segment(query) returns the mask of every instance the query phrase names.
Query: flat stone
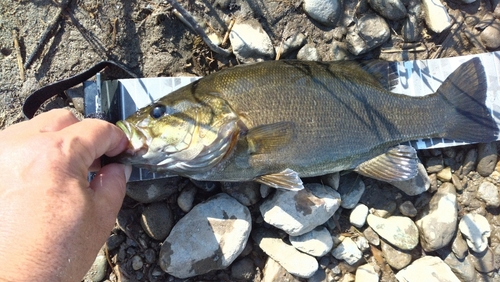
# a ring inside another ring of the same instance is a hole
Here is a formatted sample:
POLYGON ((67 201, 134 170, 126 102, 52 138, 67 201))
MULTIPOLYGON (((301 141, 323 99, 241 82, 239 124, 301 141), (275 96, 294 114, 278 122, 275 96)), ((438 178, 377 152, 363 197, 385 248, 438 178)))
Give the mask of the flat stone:
POLYGON ((418 242, 418 229, 410 218, 406 217, 396 216, 392 216, 388 218, 381 218, 371 214, 369 214, 367 218, 368 225, 381 237, 388 241, 391 244, 403 250, 412 250, 417 246, 418 242))
POLYGON ((340 173, 338 172, 334 172, 336 173, 332 173, 321 176, 321 182, 328 186, 332 187, 333 189, 338 190, 340 182, 340 173))
POLYGON ((370 0, 369 3, 372 8, 386 19, 395 21, 403 19, 407 15, 407 11, 404 4, 399 0, 370 0))
POLYGON ((451 270, 449 266, 444 263, 440 258, 433 256, 426 256, 419 259, 415 260, 412 264, 401 270, 396 274, 396 278, 398 281, 413 282, 419 282, 423 281, 430 282, 438 282, 442 281, 451 282, 461 282, 451 270))
POLYGON ((319 184, 304 184, 305 188, 299 191, 290 191, 278 189, 271 198, 266 199, 260 206, 260 211, 263 217, 264 221, 284 231, 290 235, 295 236, 301 235, 310 231, 316 227, 326 222, 335 212, 339 207, 341 202, 339 193, 327 186, 319 184))
MULTIPOLYGON (((478 145, 478 161, 477 165, 476 170, 481 176, 486 177, 490 175, 495 169, 497 162, 497 149, 496 142, 492 142, 490 143, 482 143, 478 145)), ((497 39, 499 42, 500 47, 500 40, 498 36, 500 36, 500 23, 498 23, 496 27, 497 33, 498 34, 497 39)))
POLYGON ((366 264, 358 267, 355 274, 355 282, 378 282, 379 280, 379 276, 372 265, 368 264, 366 264))
POLYGON ((467 214, 462 217, 459 224, 459 228, 467 243, 470 249, 476 253, 480 253, 484 251, 488 246, 488 239, 491 233, 490 225, 485 217, 481 215, 477 214, 467 214))
POLYGON ((363 204, 358 204, 352 211, 349 218, 350 223, 354 226, 358 228, 361 228, 366 223, 366 219, 369 212, 369 210, 367 206, 363 204))
POLYGON ((440 172, 444 167, 442 157, 432 157, 426 160, 426 169, 429 174, 436 173, 440 172))
POLYGON ((180 177, 171 177, 167 178, 162 178, 153 180, 141 181, 128 182, 126 186, 126 194, 131 198, 141 203, 150 203, 164 200, 178 191, 179 187, 181 187, 186 184, 188 180, 184 178, 180 177))
POLYGON ((460 175, 463 177, 467 175, 473 170, 475 169, 478 156, 478 154, 477 149, 470 149, 465 156, 460 175))
POLYGON ((450 28, 452 22, 451 18, 448 13, 446 8, 440 0, 423 0, 423 9, 425 16, 425 21, 428 28, 437 33, 440 33, 450 28))
POLYGON ((444 169, 437 173, 437 179, 438 179, 443 182, 450 182, 452 177, 452 175, 451 168, 449 167, 444 168, 444 169))
POLYGON ((394 247, 387 243, 382 240, 381 245, 381 250, 387 263, 393 268, 397 270, 399 270, 409 265, 412 259, 411 253, 408 251, 404 251, 396 247, 394 247))
POLYGON ((351 238, 347 237, 339 244, 339 245, 332 250, 332 254, 335 258, 339 260, 343 260, 347 263, 351 265, 353 265, 357 262, 362 258, 362 253, 359 249, 356 244, 351 238))
POLYGON ((400 212, 405 216, 411 217, 415 217, 416 216, 418 211, 416 209, 411 201, 404 201, 399 207, 400 212))
POLYGON ((250 21, 241 22, 234 24, 229 37, 233 51, 233 52, 239 61, 245 63, 255 62, 273 59, 275 55, 274 45, 273 47, 271 40, 258 21, 254 20, 248 20, 250 21))
POLYGON ((310 17, 327 26, 335 26, 337 23, 339 18, 343 11, 342 6, 342 2, 337 0, 305 0, 303 3, 303 9, 310 17))
POLYGON ((413 196, 418 195, 428 190, 430 186, 430 179, 425 168, 420 162, 418 165, 418 171, 416 176, 410 179, 403 181, 394 181, 389 183, 396 187, 408 195, 413 196))
POLYGON ((264 282, 287 281, 288 282, 300 282, 300 280, 291 274, 277 262, 273 259, 270 257, 268 257, 265 265, 263 271, 263 277, 261 281, 264 282))
POLYGON ((386 21, 381 17, 375 14, 371 13, 362 16, 358 21, 358 23, 354 29, 349 31, 346 37, 348 49, 352 54, 357 55, 363 54, 380 46, 390 38, 390 30, 386 21))
POLYGON ((474 267, 478 272, 483 273, 489 273, 496 270, 495 263, 495 257, 490 248, 486 249, 482 252, 481 253, 471 252, 471 256, 474 267))
POLYGON ((256 204, 260 199, 260 188, 261 184, 253 181, 248 182, 223 182, 221 187, 223 192, 228 194, 237 200, 242 204, 246 206, 250 206, 256 204))
POLYGON ((305 253, 316 257, 320 257, 325 255, 331 250, 333 246, 333 242, 332 237, 329 231, 324 227, 320 226, 307 233, 297 236, 290 236, 289 239, 291 244, 297 249, 305 253))
POLYGON ((220 193, 197 205, 175 224, 170 234, 163 243, 159 257, 159 264, 163 270, 171 275, 182 279, 210 272, 211 270, 227 268, 238 256, 243 250, 250 234, 251 226, 251 216, 249 210, 227 194, 220 193))
POLYGON ((365 190, 365 185, 357 173, 353 173, 340 177, 339 187, 337 190, 339 193, 342 200, 341 207, 347 209, 353 209, 357 205, 365 190))
POLYGON ((290 273, 299 277, 308 278, 312 276, 318 268, 318 263, 316 259, 309 255, 302 253, 292 246, 287 244, 276 234, 270 231, 261 228, 252 232, 252 238, 268 256, 277 262, 290 273))
POLYGON ((420 242, 424 250, 428 252, 434 251, 443 247, 450 243, 454 237, 456 232, 457 220, 458 212, 455 188, 452 184, 447 182, 442 185, 433 196, 429 204, 422 213, 419 219, 415 222, 419 230, 420 236, 420 242))
POLYGON ((164 202, 157 202, 146 206, 142 213, 140 222, 142 227, 147 235, 154 239, 159 241, 163 241, 167 237, 171 230, 174 222, 173 214, 168 205, 164 202))
POLYGON ((496 185, 490 182, 486 181, 485 181, 480 184, 480 185, 477 192, 477 196, 478 198, 486 203, 486 207, 491 208, 496 208, 500 206, 500 201, 498 189, 496 185))

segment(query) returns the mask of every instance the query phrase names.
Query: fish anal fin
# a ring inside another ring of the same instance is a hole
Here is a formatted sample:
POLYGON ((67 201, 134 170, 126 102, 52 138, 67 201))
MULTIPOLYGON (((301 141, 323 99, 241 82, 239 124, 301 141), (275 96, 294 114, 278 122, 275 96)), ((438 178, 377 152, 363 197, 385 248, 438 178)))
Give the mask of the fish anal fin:
POLYGON ((416 176, 418 171, 418 159, 416 151, 412 146, 400 145, 390 149, 385 153, 374 158, 364 162, 356 167, 354 171, 362 175, 383 181, 389 182, 394 181, 402 181, 410 179, 416 176))
POLYGON ((289 143, 293 136, 294 132, 294 123, 290 122, 279 122, 277 123, 262 125, 253 128, 248 131, 246 138, 248 145, 248 154, 261 154, 274 151, 280 148, 289 143))
POLYGON ((267 185, 274 188, 279 188, 288 190, 293 191, 298 191, 304 189, 303 183, 300 178, 297 172, 291 169, 286 169, 278 173, 263 175, 255 178, 254 181, 263 184, 267 185))

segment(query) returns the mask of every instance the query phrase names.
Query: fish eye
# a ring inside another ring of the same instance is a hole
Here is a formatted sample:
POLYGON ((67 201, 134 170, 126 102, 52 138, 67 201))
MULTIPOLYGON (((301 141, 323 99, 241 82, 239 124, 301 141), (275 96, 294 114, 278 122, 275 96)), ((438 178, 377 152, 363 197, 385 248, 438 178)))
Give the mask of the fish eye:
POLYGON ((156 104, 151 111, 150 114, 151 117, 157 119, 163 116, 166 112, 166 108, 165 106, 160 104, 156 104))

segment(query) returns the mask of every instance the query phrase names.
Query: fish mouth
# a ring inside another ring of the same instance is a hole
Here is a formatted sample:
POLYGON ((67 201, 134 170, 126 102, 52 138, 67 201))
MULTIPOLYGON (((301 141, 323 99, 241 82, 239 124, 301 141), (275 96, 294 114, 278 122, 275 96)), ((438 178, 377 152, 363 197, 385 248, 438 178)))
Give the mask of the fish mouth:
POLYGON ((130 154, 135 154, 140 151, 144 151, 143 149, 148 146, 147 145, 147 138, 145 134, 134 126, 128 122, 124 120, 121 120, 116 123, 117 127, 119 127, 124 133, 129 140, 129 144, 128 148, 126 152, 130 154))

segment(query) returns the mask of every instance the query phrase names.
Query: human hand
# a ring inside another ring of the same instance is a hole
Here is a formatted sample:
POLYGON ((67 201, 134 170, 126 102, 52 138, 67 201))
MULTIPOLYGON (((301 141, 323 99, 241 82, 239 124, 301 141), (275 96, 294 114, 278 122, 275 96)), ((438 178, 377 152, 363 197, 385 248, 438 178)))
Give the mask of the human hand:
POLYGON ((131 167, 113 163, 99 169, 98 158, 103 155, 114 156, 126 149, 128 141, 124 134, 118 127, 101 120, 87 119, 80 122, 67 110, 53 110, 42 114, 29 121, 19 123, 0 132, 0 280, 15 281, 80 281, 90 267, 100 249, 109 235, 125 195, 126 180, 130 175, 131 167), (93 181, 89 183, 87 177, 89 170, 99 170, 93 181))

